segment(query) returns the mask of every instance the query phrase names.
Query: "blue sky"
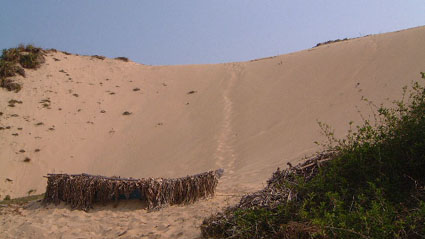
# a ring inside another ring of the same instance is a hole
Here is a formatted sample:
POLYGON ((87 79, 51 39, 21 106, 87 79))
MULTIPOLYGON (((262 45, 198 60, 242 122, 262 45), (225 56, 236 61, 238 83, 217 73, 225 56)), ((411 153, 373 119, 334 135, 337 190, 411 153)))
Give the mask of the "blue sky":
POLYGON ((292 52, 312 47, 317 43, 333 39, 349 37, 357 37, 369 34, 381 33, 425 25, 425 0, 355 0, 350 1, 332 0, 291 1, 281 0, 213 0, 209 1, 197 0, 151 0, 147 1, 137 0, 41 0, 0 0, 2 8, 0 12, 0 48, 14 47, 21 43, 31 43, 44 48, 52 48, 85 55, 103 55, 109 57, 125 56, 139 63, 154 65, 218 63, 247 60, 292 52))

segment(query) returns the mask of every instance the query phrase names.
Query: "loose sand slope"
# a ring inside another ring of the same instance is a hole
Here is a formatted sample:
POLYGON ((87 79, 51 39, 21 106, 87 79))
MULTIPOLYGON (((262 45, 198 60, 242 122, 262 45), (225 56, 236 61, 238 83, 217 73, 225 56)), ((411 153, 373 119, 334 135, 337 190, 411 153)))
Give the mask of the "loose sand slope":
POLYGON ((25 83, 20 93, 0 92, 0 126, 12 128, 0 130, 0 195, 25 196, 29 190, 44 191, 46 181, 41 177, 48 172, 85 173, 131 177, 178 177, 218 168, 225 168, 225 175, 220 182, 216 198, 186 207, 171 207, 159 212, 147 213, 143 210, 131 210, 136 205, 125 205, 117 208, 101 207, 89 213, 70 211, 65 207, 45 209, 33 204, 29 209, 19 209, 13 214, 11 208, 2 209, 0 231, 5 231, 4 238, 25 237, 44 237, 87 238, 117 237, 120 233, 123 238, 141 237, 166 238, 174 237, 191 238, 198 236, 201 218, 238 199, 227 194, 236 195, 258 189, 278 166, 283 166, 289 161, 295 161, 318 149, 313 142, 322 139, 316 120, 330 123, 341 136, 351 120, 359 121, 358 108, 366 115, 370 112, 368 106, 360 102, 361 95, 380 104, 388 98, 395 99, 401 96, 401 87, 419 78, 419 71, 425 71, 425 26, 398 32, 371 36, 340 42, 290 54, 248 62, 208 65, 166 66, 147 66, 129 62, 49 52, 44 66, 35 71, 27 71, 27 78, 21 79, 25 83), (10 108, 7 102, 12 99, 23 101, 10 108), (131 115, 122 115, 127 110, 131 115), (23 162, 28 157, 31 162, 23 162))

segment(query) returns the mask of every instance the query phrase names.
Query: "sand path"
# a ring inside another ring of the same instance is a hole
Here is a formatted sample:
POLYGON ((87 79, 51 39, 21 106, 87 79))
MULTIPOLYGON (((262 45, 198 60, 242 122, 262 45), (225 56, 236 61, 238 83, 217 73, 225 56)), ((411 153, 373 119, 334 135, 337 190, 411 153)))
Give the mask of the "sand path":
POLYGON ((218 135, 217 144, 217 148, 215 156, 216 160, 217 167, 220 168, 226 169, 225 173, 221 181, 219 189, 225 192, 235 192, 235 188, 229 188, 222 185, 229 185, 233 182, 237 181, 237 173, 235 176, 235 163, 237 159, 237 154, 234 149, 234 145, 236 140, 237 140, 236 135, 233 129, 233 113, 232 91, 241 75, 243 72, 243 67, 242 63, 229 63, 225 65, 225 69, 230 73, 230 78, 226 81, 222 91, 223 103, 223 113, 221 127, 218 135))

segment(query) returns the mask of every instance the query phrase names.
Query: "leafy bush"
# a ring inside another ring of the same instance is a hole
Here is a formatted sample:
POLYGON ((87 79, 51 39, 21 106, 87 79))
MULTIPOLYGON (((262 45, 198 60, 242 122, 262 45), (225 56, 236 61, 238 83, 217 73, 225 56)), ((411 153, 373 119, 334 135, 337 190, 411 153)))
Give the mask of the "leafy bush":
MULTIPOLYGON (((223 213, 204 220, 201 230, 205 238, 357 238, 425 238, 425 88, 416 81, 409 92, 404 87, 404 94, 408 100, 395 101, 394 106, 389 108, 382 106, 377 109, 375 116, 376 122, 364 120, 363 124, 348 132, 347 138, 341 139, 335 138, 330 127, 324 124, 319 124, 328 139, 328 143, 324 144, 325 150, 335 152, 334 156, 319 171, 313 178, 308 180, 304 177, 298 177, 295 181, 290 183, 283 181, 275 186, 276 190, 290 189, 297 193, 296 199, 287 201, 275 207, 248 207, 238 206, 228 209, 223 213), (295 231, 293 225, 298 225, 295 231)), ((425 75, 421 72, 423 80, 425 75)))

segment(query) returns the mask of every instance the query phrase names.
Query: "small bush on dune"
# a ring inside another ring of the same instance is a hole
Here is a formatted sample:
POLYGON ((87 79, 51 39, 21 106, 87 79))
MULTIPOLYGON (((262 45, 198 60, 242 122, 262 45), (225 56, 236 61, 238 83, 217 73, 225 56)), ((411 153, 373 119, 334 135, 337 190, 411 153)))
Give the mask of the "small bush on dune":
POLYGON ((343 41, 346 41, 350 39, 347 38, 342 39, 330 40, 329 40, 325 42, 318 43, 313 47, 318 47, 324 45, 335 43, 343 41))
POLYGON ((106 57, 105 56, 93 55, 92 54, 92 58, 101 59, 99 60, 104 60, 106 57))
POLYGON ((128 62, 130 60, 126 57, 117 57, 114 59, 123 61, 125 62, 128 62))
POLYGON ((4 77, 10 77, 15 75, 18 69, 18 68, 14 62, 7 61, 2 59, 0 59, 0 77, 6 78, 4 77))
POLYGON ((17 83, 10 79, 1 79, 0 82, 0 87, 8 90, 9 91, 15 91, 16 93, 20 91, 22 88, 22 86, 18 83, 17 83))
POLYGON ((11 48, 9 49, 3 49, 2 55, 1 58, 2 60, 10 62, 15 62, 19 61, 20 53, 20 49, 18 48, 11 48))
POLYGON ((23 46, 25 45, 20 45, 16 48, 4 49, 0 58, 4 61, 14 64, 19 63, 25 68, 35 68, 39 66, 40 64, 44 62, 44 58, 42 54, 43 52, 41 48, 35 47, 32 45, 23 46))
POLYGON ((25 45, 20 45, 16 48, 4 49, 0 58, 0 86, 10 91, 14 90, 16 92, 20 90, 22 86, 10 79, 6 79, 6 78, 14 76, 18 74, 25 77, 25 71, 23 68, 35 69, 39 67, 45 60, 43 54, 43 49, 35 47, 31 45, 23 46, 25 45))
POLYGON ((40 55, 36 54, 38 53, 33 53, 29 52, 28 54, 21 55, 19 62, 20 63, 22 67, 27 68, 34 69, 38 67, 41 64, 41 60, 39 58, 40 55))
MULTIPOLYGON (((416 81, 409 92, 404 91, 409 101, 396 101, 392 108, 378 107, 376 114, 376 123, 365 120, 361 126, 349 131, 345 139, 334 138, 331 128, 324 124, 320 125, 329 142, 323 145, 326 152, 333 152, 331 159, 325 162, 311 178, 292 174, 293 180, 280 180, 268 186, 275 192, 288 190, 293 193, 291 198, 278 201, 272 197, 277 194, 264 195, 265 203, 259 206, 253 203, 246 204, 249 195, 242 199, 239 205, 204 220, 201 228, 204 238, 425 238, 425 88, 416 81), (277 202, 277 206, 271 206, 277 202)), ((277 171, 273 177, 283 172, 277 171)), ((421 73, 424 80, 425 74, 421 73)))

